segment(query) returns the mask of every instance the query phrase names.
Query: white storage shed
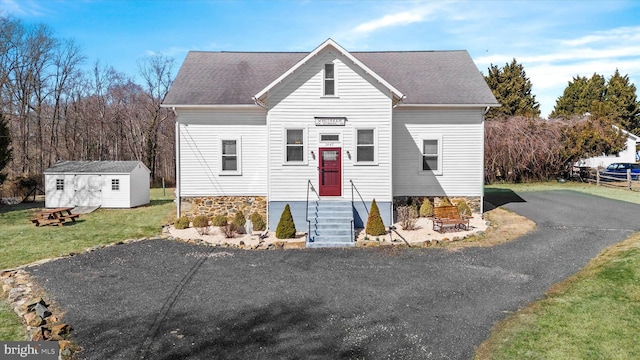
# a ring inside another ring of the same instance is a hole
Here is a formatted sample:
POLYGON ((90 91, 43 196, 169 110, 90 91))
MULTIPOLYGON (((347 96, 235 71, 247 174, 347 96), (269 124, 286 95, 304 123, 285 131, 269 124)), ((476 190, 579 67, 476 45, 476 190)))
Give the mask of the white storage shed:
POLYGON ((141 161, 62 161, 44 171, 45 191, 45 208, 61 207, 94 206, 109 208, 130 208, 150 203, 150 171, 141 161))

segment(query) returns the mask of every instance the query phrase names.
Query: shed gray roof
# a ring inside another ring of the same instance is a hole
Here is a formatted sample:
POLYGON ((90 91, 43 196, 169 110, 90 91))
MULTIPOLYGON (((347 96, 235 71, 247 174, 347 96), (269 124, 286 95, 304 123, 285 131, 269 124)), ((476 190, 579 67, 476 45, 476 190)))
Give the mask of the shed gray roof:
MULTIPOLYGON (((164 105, 220 105, 253 104, 252 98, 277 78, 291 68, 309 53, 299 52, 210 52, 190 51, 185 59, 164 101, 164 105)), ((356 58, 405 95, 404 104, 497 104, 496 100, 467 51, 392 51, 388 52, 349 52, 356 58)))
POLYGON ((45 174, 50 173, 126 173, 130 173, 142 162, 138 161, 63 161, 57 163, 44 171, 45 174))

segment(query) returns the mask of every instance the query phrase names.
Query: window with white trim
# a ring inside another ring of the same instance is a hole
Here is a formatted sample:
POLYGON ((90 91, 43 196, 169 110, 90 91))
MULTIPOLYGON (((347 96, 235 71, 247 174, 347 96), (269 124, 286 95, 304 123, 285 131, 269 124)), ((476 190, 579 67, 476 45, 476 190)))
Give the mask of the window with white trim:
POLYGON ((220 139, 221 147, 221 160, 220 175, 241 175, 241 146, 240 139, 220 139))
POLYGON ((356 163, 375 163, 375 133, 374 129, 356 129, 356 163))
POLYGON ((420 169, 424 172, 431 172, 437 174, 442 174, 442 142, 441 138, 429 138, 422 140, 422 148, 421 165, 420 169))
POLYGON ((335 87, 335 65, 332 63, 326 63, 324 66, 324 96, 336 96, 335 87))
POLYGON ((114 191, 119 191, 120 189, 120 183, 119 179, 111 179, 111 190, 114 191))
POLYGON ((303 163, 305 159, 304 155, 305 153, 304 129, 286 129, 285 161, 287 163, 303 163))
POLYGON ((64 179, 56 179, 56 190, 64 191, 64 179))

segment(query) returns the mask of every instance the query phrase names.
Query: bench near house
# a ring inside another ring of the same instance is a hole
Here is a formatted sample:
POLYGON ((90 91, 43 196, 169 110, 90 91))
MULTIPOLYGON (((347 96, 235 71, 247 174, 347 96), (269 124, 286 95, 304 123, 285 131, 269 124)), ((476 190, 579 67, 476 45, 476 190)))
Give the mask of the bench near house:
POLYGON ((407 201, 407 197, 467 197, 481 211, 484 175, 484 115, 488 108, 499 105, 467 51, 405 51, 349 52, 329 38, 312 52, 189 52, 163 104, 176 112, 176 153, 178 213, 182 215, 232 213, 240 209, 246 214, 257 211, 266 215, 269 229, 275 229, 285 205, 289 203, 298 231, 309 231, 308 246, 348 246, 353 243, 353 227, 364 227, 371 201, 375 198, 386 226, 393 222, 393 204, 407 201))

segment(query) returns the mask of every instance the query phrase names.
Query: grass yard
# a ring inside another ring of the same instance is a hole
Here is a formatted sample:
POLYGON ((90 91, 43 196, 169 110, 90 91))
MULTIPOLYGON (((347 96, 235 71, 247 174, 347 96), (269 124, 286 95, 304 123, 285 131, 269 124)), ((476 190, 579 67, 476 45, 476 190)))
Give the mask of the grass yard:
MULTIPOLYGON (((162 189, 151 189, 151 201, 149 205, 131 209, 100 209, 90 214, 82 214, 77 222, 66 224, 62 227, 50 226, 37 227, 29 221, 33 213, 44 206, 43 203, 27 203, 14 206, 0 206, 0 270, 11 268, 43 259, 56 257, 82 251, 93 246, 109 244, 123 240, 155 236, 160 234, 162 224, 173 222, 175 218, 175 210, 173 189, 166 189, 166 196, 162 189)), ((24 334, 18 319, 13 312, 6 304, 3 300, 0 304, 0 340, 23 340, 24 334)))
MULTIPOLYGON (((490 338, 481 345, 476 354, 476 359, 640 359, 640 344, 637 340, 637 335, 640 331, 640 234, 636 233, 623 242, 606 249, 577 274, 552 288, 543 299, 519 311, 496 326, 490 338)), ((640 204, 640 194, 632 191, 572 183, 542 183, 492 186, 486 190, 507 188, 517 191, 568 189, 640 204)))

